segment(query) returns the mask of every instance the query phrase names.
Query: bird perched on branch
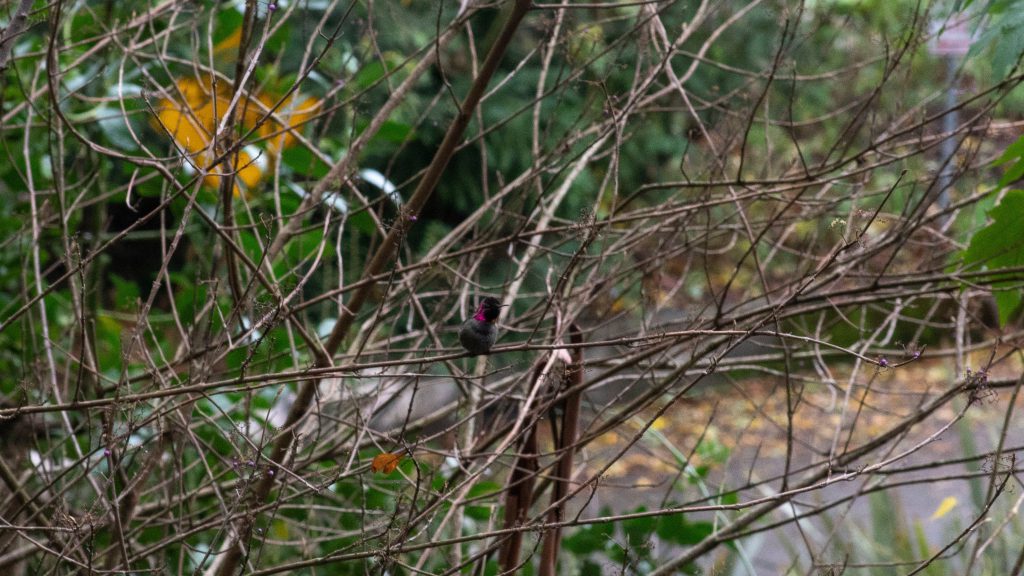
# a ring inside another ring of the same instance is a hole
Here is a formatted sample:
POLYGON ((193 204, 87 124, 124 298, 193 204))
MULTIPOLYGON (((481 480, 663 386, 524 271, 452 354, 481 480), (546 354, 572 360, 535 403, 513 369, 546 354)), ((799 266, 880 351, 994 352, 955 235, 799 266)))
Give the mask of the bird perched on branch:
POLYGON ((498 299, 491 297, 486 297, 480 303, 474 316, 464 322, 459 333, 459 340, 463 347, 473 355, 480 355, 489 353, 497 338, 497 330, 495 323, 503 306, 498 299))

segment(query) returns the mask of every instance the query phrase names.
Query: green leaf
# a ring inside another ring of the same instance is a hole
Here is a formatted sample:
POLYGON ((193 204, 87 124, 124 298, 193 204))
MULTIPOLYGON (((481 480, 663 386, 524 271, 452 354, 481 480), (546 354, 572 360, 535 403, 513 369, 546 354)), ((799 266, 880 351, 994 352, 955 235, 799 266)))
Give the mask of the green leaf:
MULTIPOLYGON (((730 452, 729 448, 717 440, 710 438, 704 438, 697 447, 696 453, 702 461, 717 464, 722 464, 728 459, 730 452)), ((705 475, 702 472, 701 476, 705 475)))
POLYGON ((289 44, 292 40, 292 28, 289 24, 289 20, 284 20, 281 26, 277 28, 276 32, 267 40, 264 49, 272 53, 276 53, 287 49, 289 44))
POLYGON ((485 504, 487 496, 496 496, 502 491, 502 487, 498 483, 491 481, 483 481, 473 486, 468 493, 468 498, 480 498, 480 503, 475 503, 466 507, 466 515, 476 520, 485 521, 490 518, 493 506, 485 504))
POLYGON ((352 83, 357 90, 362 90, 372 85, 383 77, 386 71, 383 64, 379 61, 373 61, 361 69, 356 75, 352 83))
POLYGON ((724 493, 720 496, 720 503, 726 505, 732 505, 737 504, 739 500, 737 491, 730 492, 724 493))
POLYGON ((601 565, 595 562, 586 559, 582 565, 580 571, 580 576, 600 576, 604 573, 601 565))
POLYGON ((976 57, 982 52, 991 48, 991 52, 988 59, 995 74, 1001 76, 1007 73, 1018 61, 1024 48, 1024 13, 1015 7, 1016 2, 990 2, 986 9, 990 17, 989 23, 984 27, 984 31, 976 41, 972 42, 969 57, 976 57))
POLYGON ((502 490, 502 486, 496 482, 492 481, 482 481, 471 487, 467 494, 467 498, 481 498, 499 494, 502 490))
POLYGON ((96 315, 96 321, 95 326, 97 350, 101 364, 105 366, 118 365, 121 357, 121 335, 123 328, 116 318, 106 313, 101 312, 96 315))
MULTIPOLYGON (((371 141, 377 142, 401 143, 409 139, 412 133, 412 127, 407 124, 391 120, 386 120, 372 137, 371 141)), ((369 120, 363 120, 357 121, 356 125, 357 133, 360 134, 369 126, 369 120)))
MULTIPOLYGON (((657 517, 641 517, 625 520, 622 524, 623 530, 626 535, 631 546, 637 546, 650 540, 650 536, 655 532, 657 525, 657 517)), ((638 513, 646 512, 646 507, 640 506, 634 511, 638 513)))
POLYGON ((489 506, 481 506, 471 505, 466 507, 465 512, 468 517, 481 522, 486 521, 491 517, 493 507, 489 506))
POLYGON ((242 13, 232 7, 228 7, 218 11, 215 18, 215 24, 213 38, 214 44, 221 42, 230 36, 241 26, 244 18, 242 13))
POLYGON ((376 227, 371 216, 365 211, 365 210, 352 214, 348 219, 348 224, 361 232, 371 236, 377 232, 376 227))
POLYGON ((367 510, 379 510, 387 512, 394 510, 394 496, 392 492, 379 489, 375 487, 370 487, 365 493, 365 501, 367 510))
POLYGON ((313 155, 307 148, 300 146, 295 146, 285 149, 282 155, 282 159, 285 165, 292 169, 295 173, 319 179, 327 175, 330 167, 319 158, 313 155))
MULTIPOLYGON (((292 238, 285 248, 288 258, 277 262, 274 266, 275 272, 281 277, 287 274, 289 268, 302 261, 307 266, 311 264, 312 260, 320 250, 321 245, 325 242, 323 229, 314 228, 292 238)), ((321 254, 321 258, 328 259, 334 255, 334 244, 327 241, 321 254)))
POLYGON ((115 274, 109 274, 109 277, 115 289, 115 301, 116 309, 122 311, 129 311, 133 310, 140 296, 138 284, 132 281, 127 280, 115 274))
POLYGON ((411 126, 403 123, 387 120, 382 125, 375 137, 389 142, 400 143, 407 140, 412 132, 411 126))
POLYGON ((1008 147, 1000 157, 993 162, 993 166, 997 166, 1011 161, 1015 159, 1019 159, 1024 158, 1024 136, 1021 136, 1020 138, 1008 147))
POLYGON ((713 525, 709 522, 687 522, 682 513, 668 516, 658 517, 657 534, 662 540, 685 546, 693 545, 701 541, 713 532, 713 525))
POLYGON ((240 234, 240 240, 239 242, 246 253, 252 261, 257 262, 261 260, 263 248, 255 234, 250 231, 245 232, 240 234))
MULTIPOLYGON (((1024 191, 1014 190, 1007 193, 999 204, 989 212, 992 222, 973 236, 963 257, 966 264, 978 264, 989 270, 1024 266, 1024 234, 1020 234, 1024 227, 1024 191)), ((999 312, 1000 325, 1004 325, 1010 316, 1020 305, 1021 295, 1013 280, 992 283, 999 312)))
POLYGON ((1008 168, 998 182, 999 188, 1003 188, 1015 181, 1024 176, 1024 158, 1022 158, 1008 168))
POLYGON ((583 527, 564 538, 563 543, 564 548, 577 555, 585 555, 604 550, 611 539, 614 529, 614 525, 610 523, 599 523, 583 527))

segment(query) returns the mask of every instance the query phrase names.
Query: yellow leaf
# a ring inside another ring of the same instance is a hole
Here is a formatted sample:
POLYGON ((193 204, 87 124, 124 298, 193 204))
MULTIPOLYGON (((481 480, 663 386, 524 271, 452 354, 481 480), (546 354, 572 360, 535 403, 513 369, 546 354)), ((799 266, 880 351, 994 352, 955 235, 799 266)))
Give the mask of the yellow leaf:
MULTIPOLYGON (((266 166, 266 161, 259 153, 258 149, 247 147, 237 153, 234 165, 236 177, 234 189, 234 195, 239 198, 241 190, 238 185, 241 184, 247 193, 252 193, 254 189, 261 179, 266 166)), ((223 164, 213 170, 204 180, 204 185, 215 189, 219 188, 223 171, 223 164)))
POLYGON ((945 497, 932 515, 930 519, 938 519, 944 516, 954 508, 958 501, 956 497, 952 496, 945 497))
MULTIPOLYGON (((322 101, 296 93, 289 96, 277 107, 275 119, 264 121, 257 132, 265 142, 260 148, 250 145, 239 151, 234 160, 211 166, 217 151, 211 150, 212 136, 227 113, 232 99, 230 82, 222 81, 215 84, 212 77, 202 76, 198 78, 180 78, 159 102, 156 118, 150 120, 157 131, 168 133, 178 146, 190 156, 190 162, 200 169, 212 172, 203 181, 204 186, 215 189, 219 188, 224 173, 233 169, 236 177, 233 192, 235 197, 251 197, 271 167, 267 157, 275 157, 284 149, 298 143, 295 134, 318 114, 322 107, 322 101)), ((247 132, 255 126, 279 100, 267 93, 257 93, 251 96, 245 94, 238 99, 236 113, 243 130, 247 132)), ((221 44, 228 47, 230 38, 221 44)))
POLYGON ((271 534, 275 538, 281 540, 287 540, 290 536, 288 526, 285 522, 281 521, 275 521, 272 526, 271 534))
POLYGON ((193 118, 186 114, 180 109, 165 101, 161 101, 163 105, 158 111, 159 127, 168 131, 178 144, 189 153, 195 154, 205 149, 208 145, 207 132, 193 120, 193 118))
POLYGON ((219 56, 228 51, 237 49, 240 43, 242 33, 241 26, 238 26, 230 35, 219 42, 214 48, 214 53, 219 56))
POLYGON ((381 472, 388 474, 392 473, 397 467, 405 453, 403 452, 396 453, 382 453, 374 457, 370 468, 376 473, 381 472))
MULTIPOLYGON (((297 141, 293 133, 313 118, 320 109, 321 102, 313 98, 292 94, 276 109, 276 116, 285 122, 285 126, 271 119, 259 127, 259 135, 264 138, 274 138, 268 144, 268 149, 276 154, 283 148, 288 148, 294 145, 297 141)), ((263 93, 257 97, 267 109, 272 109, 276 101, 273 96, 263 93)))

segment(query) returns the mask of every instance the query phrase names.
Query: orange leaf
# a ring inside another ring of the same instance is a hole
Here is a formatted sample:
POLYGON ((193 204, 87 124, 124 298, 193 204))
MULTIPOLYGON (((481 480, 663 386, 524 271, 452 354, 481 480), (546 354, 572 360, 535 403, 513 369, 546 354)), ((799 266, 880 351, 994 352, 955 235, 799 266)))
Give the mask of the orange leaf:
POLYGON ((404 452, 400 452, 396 453, 382 453, 374 457, 371 466, 374 473, 381 472, 385 474, 389 474, 393 472, 400 462, 404 455, 404 452))

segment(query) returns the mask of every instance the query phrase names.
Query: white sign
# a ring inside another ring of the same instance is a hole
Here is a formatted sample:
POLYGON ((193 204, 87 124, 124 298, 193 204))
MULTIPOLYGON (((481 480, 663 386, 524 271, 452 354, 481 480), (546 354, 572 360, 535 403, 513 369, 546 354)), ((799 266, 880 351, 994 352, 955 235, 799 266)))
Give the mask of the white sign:
POLYGON ((964 56, 969 52, 970 46, 974 38, 968 23, 968 18, 964 15, 939 22, 934 22, 932 26, 932 38, 929 44, 929 50, 933 55, 946 56, 964 56))

